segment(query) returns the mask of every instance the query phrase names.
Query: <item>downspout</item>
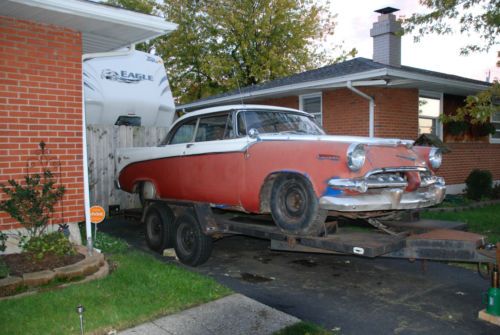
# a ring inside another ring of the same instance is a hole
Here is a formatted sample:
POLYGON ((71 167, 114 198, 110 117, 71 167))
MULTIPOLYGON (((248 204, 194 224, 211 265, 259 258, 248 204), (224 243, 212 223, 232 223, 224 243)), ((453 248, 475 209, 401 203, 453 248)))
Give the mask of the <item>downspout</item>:
MULTIPOLYGON (((83 148, 83 168, 84 190, 84 205, 86 229, 87 249, 90 256, 94 253, 93 245, 91 224, 90 211, 89 180, 88 171, 87 135, 86 128, 86 114, 84 82, 84 78, 82 74, 82 124, 83 148)), ((100 57, 123 56, 130 54, 135 50, 135 45, 132 44, 127 50, 98 53, 82 54, 82 72, 83 74, 83 63, 87 60, 100 57)))
POLYGON ((355 93, 368 100, 369 100, 369 137, 374 137, 374 111, 375 105, 374 98, 359 90, 352 86, 352 82, 351 81, 347 81, 347 88, 355 93))

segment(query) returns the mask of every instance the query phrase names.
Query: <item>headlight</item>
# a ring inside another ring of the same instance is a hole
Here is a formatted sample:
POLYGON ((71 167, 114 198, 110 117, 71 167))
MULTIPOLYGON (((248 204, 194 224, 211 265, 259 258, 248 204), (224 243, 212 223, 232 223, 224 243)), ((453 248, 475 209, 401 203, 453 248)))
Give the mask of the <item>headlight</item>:
POLYGON ((350 170, 354 171, 358 171, 363 165, 364 164, 366 155, 365 154, 365 149, 363 144, 356 143, 352 143, 349 147, 347 151, 347 164, 350 170))
POLYGON ((437 169, 441 166, 442 160, 442 154, 441 149, 437 148, 432 148, 429 153, 429 161, 432 168, 432 169, 436 170, 437 169))

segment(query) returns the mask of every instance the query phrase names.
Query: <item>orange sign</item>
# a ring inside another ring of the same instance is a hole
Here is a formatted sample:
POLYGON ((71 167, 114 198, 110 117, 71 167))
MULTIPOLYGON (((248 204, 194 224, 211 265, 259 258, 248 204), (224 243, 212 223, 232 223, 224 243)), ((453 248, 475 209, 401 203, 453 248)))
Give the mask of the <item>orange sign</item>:
POLYGON ((91 222, 95 224, 101 223, 105 218, 106 214, 104 208, 96 205, 97 206, 92 206, 90 209, 90 214, 91 222))

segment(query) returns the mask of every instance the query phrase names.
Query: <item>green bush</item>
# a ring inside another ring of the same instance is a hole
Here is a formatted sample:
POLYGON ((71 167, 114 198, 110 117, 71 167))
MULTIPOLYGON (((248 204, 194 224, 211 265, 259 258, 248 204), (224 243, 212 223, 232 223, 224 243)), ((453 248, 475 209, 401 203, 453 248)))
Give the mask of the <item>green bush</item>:
POLYGON ((2 259, 0 259, 0 279, 7 277, 9 274, 9 269, 8 267, 2 259))
POLYGON ((491 196, 493 199, 500 199, 500 183, 498 184, 497 184, 493 187, 492 191, 491 196))
POLYGON ((467 198, 474 200, 479 200, 482 198, 491 196, 493 187, 493 180, 491 172, 487 170, 474 169, 469 175, 466 180, 466 194, 467 198))
POLYGON ((461 135, 468 131, 469 127, 468 123, 464 121, 452 121, 445 124, 445 130, 450 134, 456 136, 461 135))
POLYGON ((26 229, 30 237, 42 236, 46 228, 49 223, 50 217, 54 210, 55 205, 63 196, 66 189, 62 186, 56 186, 56 181, 52 173, 49 169, 44 169, 43 174, 25 175, 24 182, 18 182, 12 179, 7 180, 9 187, 0 183, 0 189, 10 198, 0 202, 0 210, 7 212, 13 218, 23 225, 26 229))
POLYGON ((0 231, 0 252, 5 251, 6 249, 6 242, 8 238, 8 236, 4 233, 0 231))
POLYGON ((70 255, 76 254, 74 248, 68 239, 60 232, 56 232, 34 237, 33 237, 23 245, 24 251, 31 253, 35 259, 41 259, 47 254, 51 253, 59 256, 70 255))

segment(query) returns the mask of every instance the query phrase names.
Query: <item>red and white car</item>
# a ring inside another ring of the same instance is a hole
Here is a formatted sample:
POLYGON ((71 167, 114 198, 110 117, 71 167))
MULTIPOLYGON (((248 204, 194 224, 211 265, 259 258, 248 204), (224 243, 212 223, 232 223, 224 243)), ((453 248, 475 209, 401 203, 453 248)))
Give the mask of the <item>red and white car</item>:
POLYGON ((144 199, 181 200, 208 203, 213 207, 253 213, 270 213, 278 227, 288 233, 299 235, 318 235, 322 230, 327 215, 367 218, 381 216, 393 211, 431 206, 441 202, 445 194, 444 179, 434 175, 441 164, 441 152, 437 148, 413 146, 412 141, 389 139, 326 135, 316 124, 312 116, 299 110, 261 105, 232 105, 204 109, 184 115, 173 124, 165 141, 157 147, 120 149, 116 156, 119 188, 128 192, 140 192, 144 199))

